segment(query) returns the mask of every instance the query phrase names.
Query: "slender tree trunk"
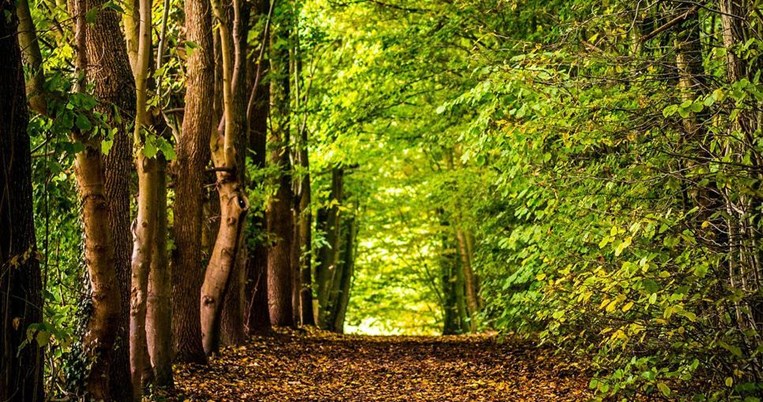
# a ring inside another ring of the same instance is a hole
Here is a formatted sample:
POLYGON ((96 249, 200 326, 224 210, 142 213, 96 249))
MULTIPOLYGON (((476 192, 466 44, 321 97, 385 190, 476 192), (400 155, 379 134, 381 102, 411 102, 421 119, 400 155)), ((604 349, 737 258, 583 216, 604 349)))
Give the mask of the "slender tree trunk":
POLYGON ((175 182, 174 223, 173 228, 176 247, 172 257, 173 295, 173 321, 176 361, 206 363, 206 357, 202 344, 198 298, 204 275, 201 257, 204 170, 209 160, 209 144, 213 126, 211 111, 213 102, 213 67, 211 7, 208 0, 185 0, 186 26, 186 40, 196 43, 196 48, 189 54, 186 82, 185 111, 182 130, 176 148, 177 176, 175 182))
POLYGON ((343 182, 344 170, 340 167, 332 167, 331 191, 329 197, 330 205, 326 211, 319 213, 318 229, 325 233, 326 240, 319 250, 318 259, 318 265, 316 269, 319 309, 319 326, 323 329, 329 329, 332 324, 333 306, 331 304, 331 295, 337 269, 340 238, 340 232, 341 218, 339 209, 343 196, 343 182))
MULTIPOLYGON (((250 61, 251 91, 247 109, 248 133, 248 146, 253 164, 258 170, 265 169, 269 100, 269 84, 263 84, 261 79, 265 73, 263 58, 269 41, 270 2, 266 0, 260 0, 255 3, 257 19, 265 19, 265 26, 262 36, 261 46, 258 53, 254 53, 250 61)), ((247 302, 246 319, 247 333, 252 334, 265 335, 271 332, 268 302, 267 279, 267 247, 263 238, 266 230, 266 222, 263 211, 253 214, 252 224, 248 228, 248 238, 256 237, 246 242, 254 245, 249 254, 246 270, 246 298, 247 302)), ((259 183, 251 182, 250 186, 254 189, 258 189, 259 183)))
MULTIPOLYGON (((174 386, 172 367, 172 315, 171 302, 172 282, 167 245, 168 241, 167 160, 164 154, 161 152, 156 155, 156 224, 152 245, 151 262, 148 279, 146 323, 146 347, 148 359, 152 384, 156 387, 170 389, 174 386)), ((162 68, 163 56, 170 7, 169 0, 164 0, 160 34, 155 65, 156 69, 162 68)), ((170 130, 158 109, 154 107, 149 116, 157 135, 169 140, 170 130)), ((161 81, 156 83, 158 95, 162 93, 161 81)))
POLYGON ((347 308, 349 303, 351 287, 354 274, 355 260, 357 246, 356 241, 358 229, 357 218, 354 216, 344 220, 344 237, 342 249, 342 258, 340 263, 342 264, 342 274, 339 286, 339 293, 337 297, 335 317, 333 323, 333 331, 339 333, 343 333, 347 308))
POLYGON ((458 258, 455 245, 452 241, 450 235, 450 225, 444 215, 444 211, 438 211, 440 218, 442 245, 440 260, 441 277, 443 298, 443 335, 453 335, 463 333, 465 328, 463 319, 460 312, 458 294, 459 281, 457 272, 458 268, 458 258))
POLYGON ((138 175, 138 189, 137 216, 133 228, 132 275, 131 279, 130 362, 134 401, 142 400, 143 375, 147 359, 145 354, 146 348, 146 302, 148 291, 148 281, 156 235, 157 205, 157 185, 158 181, 157 162, 153 155, 146 155, 145 146, 148 140, 146 123, 148 122, 147 105, 148 90, 147 86, 151 51, 151 4, 149 0, 139 0, 138 52, 133 71, 135 76, 137 100, 136 105, 134 141, 141 147, 137 150, 136 167, 138 175))
POLYGON ((290 100, 289 67, 289 46, 278 42, 289 41, 290 33, 290 1, 277 5, 279 19, 272 29, 270 47, 271 55, 270 62, 271 98, 270 114, 271 128, 268 142, 271 149, 269 163, 277 169, 276 181, 278 189, 274 197, 269 201, 266 212, 268 233, 274 238, 272 244, 268 251, 268 295, 271 324, 281 326, 294 326, 294 308, 292 300, 293 274, 291 261, 293 234, 293 195, 291 181, 292 171, 289 158, 290 150, 290 132, 289 105, 290 100))
MULTIPOLYGON (((242 2, 238 11, 240 15, 236 18, 234 13, 233 28, 234 51, 233 55, 235 62, 232 80, 232 93, 235 112, 235 125, 238 129, 235 146, 237 150, 245 150, 248 142, 248 118, 246 113, 249 87, 247 80, 248 66, 246 56, 247 52, 248 26, 250 15, 250 8, 247 3, 242 2)), ((238 249, 237 258, 229 282, 229 289, 226 293, 225 297, 222 320, 223 341, 227 345, 238 345, 244 343, 246 339, 245 328, 245 317, 244 313, 246 306, 244 293, 246 261, 248 257, 245 241, 247 219, 242 219, 237 248, 238 249)), ((243 189, 246 182, 246 170, 245 166, 246 152, 236 152, 237 178, 243 189)))
POLYGON ((292 214, 292 235, 290 239, 290 246, 291 278, 292 282, 291 287, 292 292, 291 297, 293 320, 295 326, 301 325, 301 273, 300 264, 301 250, 299 236, 299 197, 296 192, 292 186, 293 204, 291 208, 292 214))
POLYGON ((157 180, 157 215, 152 254, 152 258, 148 281, 148 288, 146 326, 147 347, 153 372, 153 380, 155 385, 159 387, 172 388, 173 384, 172 361, 172 313, 171 294, 172 286, 167 245, 168 229, 167 210, 166 160, 163 155, 157 155, 157 180))
POLYGON ((475 332, 478 324, 476 317, 479 311, 479 303, 473 269, 471 263, 471 256, 467 242, 467 235, 463 229, 457 229, 456 236, 461 262, 461 266, 463 273, 465 289, 465 297, 467 309, 470 321, 470 331, 475 332))
POLYGON ((21 347, 26 338, 28 325, 42 322, 42 283, 36 245, 33 213, 30 144, 27 132, 28 112, 20 50, 17 38, 17 22, 13 2, 5 0, 0 5, 0 10, 4 15, 0 22, 0 77, 0 141, 0 326, 0 400, 14 402, 30 402, 43 401, 43 351, 35 341, 21 347))
POLYGON ((238 260, 245 216, 249 206, 242 183, 237 149, 246 130, 245 124, 240 117, 244 115, 243 91, 238 90, 238 85, 245 85, 242 78, 246 76, 241 71, 245 66, 245 50, 241 36, 246 31, 243 19, 244 8, 240 0, 233 0, 234 28, 232 33, 222 0, 213 0, 212 7, 215 18, 219 21, 218 30, 220 38, 222 58, 223 120, 220 128, 214 133, 210 143, 213 163, 217 171, 217 190, 219 195, 221 212, 220 227, 201 290, 201 319, 203 347, 207 355, 218 352, 220 341, 220 327, 223 303, 231 279, 231 275, 238 260))
POLYGON ((16 5, 18 28, 18 40, 22 53, 23 63, 29 72, 26 84, 26 91, 30 108, 35 111, 43 115, 47 114, 47 97, 44 88, 45 77, 42 62, 42 57, 35 26, 31 16, 31 11, 29 5, 29 0, 17 0, 16 5))
POLYGON ((306 130, 303 134, 302 150, 300 148, 300 163, 304 171, 301 178, 299 202, 298 243, 300 252, 299 257, 300 264, 301 286, 300 293, 301 321, 302 325, 310 325, 314 326, 316 324, 313 312, 312 275, 311 259, 312 255, 312 226, 311 197, 311 191, 306 138, 306 130))
MULTIPOLYGON (((299 310, 298 314, 300 323, 304 325, 316 325, 313 311, 312 278, 312 224, 310 171, 308 145, 308 134, 306 117, 297 127, 296 150, 295 158, 299 166, 300 173, 296 184, 295 217, 295 248, 297 252, 295 274, 299 276, 299 281, 294 282, 300 286, 294 288, 297 293, 299 310)), ((295 97, 298 108, 303 107, 308 95, 303 93, 301 82, 302 70, 302 63, 299 40, 299 29, 295 29, 294 37, 295 41, 292 64, 294 69, 293 73, 295 84, 295 97)), ((294 23, 298 28, 298 19, 294 23)))

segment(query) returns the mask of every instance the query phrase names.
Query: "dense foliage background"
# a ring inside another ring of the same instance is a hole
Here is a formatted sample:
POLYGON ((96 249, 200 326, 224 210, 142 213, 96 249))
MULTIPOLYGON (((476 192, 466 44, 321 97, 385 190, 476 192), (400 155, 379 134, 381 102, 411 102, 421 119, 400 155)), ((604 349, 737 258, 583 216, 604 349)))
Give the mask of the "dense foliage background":
MULTIPOLYGON (((763 335, 762 154, 763 88, 760 80, 763 4, 750 0, 685 1, 681 0, 382 0, 354 1, 306 0, 288 3, 289 13, 278 7, 273 19, 293 17, 292 35, 272 43, 292 51, 293 95, 291 103, 292 144, 306 131, 310 176, 313 197, 308 208, 317 218, 335 208, 344 218, 342 261, 355 263, 344 331, 375 334, 425 334, 497 331, 502 335, 526 337, 582 356, 596 374, 590 385, 598 397, 629 400, 635 396, 713 400, 756 400, 763 389, 763 335), (338 169, 343 173, 343 198, 338 202, 330 192, 338 169), (469 300, 469 275, 479 298, 469 300)), ((51 115, 32 114, 31 125, 35 218, 44 285, 44 321, 29 328, 39 345, 46 347, 46 387, 61 394, 79 366, 68 361, 76 347, 86 287, 79 204, 72 162, 82 146, 67 135, 73 129, 102 128, 104 153, 109 151, 115 133, 89 93, 69 93, 75 80, 73 31, 64 1, 37 0, 31 8, 42 49, 48 90, 69 95, 50 105, 51 115)), ((151 77, 159 84, 148 103, 165 109, 165 119, 176 134, 181 124, 187 58, 198 45, 185 39, 183 4, 170 0, 167 18, 161 1, 152 2, 155 19, 166 21, 166 61, 151 77)), ((251 217, 260 219, 276 194, 272 169, 247 163, 251 217)), ((175 160, 175 136, 152 136, 145 141, 143 152, 175 160)), ((330 237, 318 221, 308 257, 316 264, 330 237)), ((258 52, 265 23, 261 19, 249 29, 250 53, 258 52)), ((256 220, 245 234, 250 246, 270 241, 256 220)), ((289 165, 295 178, 307 174, 304 165, 289 165)), ((121 2, 109 2, 103 7, 123 11, 121 2)), ((262 80, 271 85, 277 76, 266 74, 262 80)))

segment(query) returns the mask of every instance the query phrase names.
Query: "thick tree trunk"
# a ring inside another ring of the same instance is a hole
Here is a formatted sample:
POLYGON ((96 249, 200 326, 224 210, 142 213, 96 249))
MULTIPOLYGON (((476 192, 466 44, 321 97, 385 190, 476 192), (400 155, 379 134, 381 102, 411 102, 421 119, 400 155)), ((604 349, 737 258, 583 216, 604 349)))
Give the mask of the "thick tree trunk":
MULTIPOLYGON (((116 106, 119 114, 126 116, 134 109, 134 82, 130 69, 116 11, 104 7, 105 0, 81 0, 75 2, 77 25, 78 68, 85 69, 88 82, 93 85, 95 95, 101 102, 101 108, 113 126, 119 128, 114 140, 127 141, 128 159, 123 156, 123 148, 112 149, 110 162, 105 163, 100 153, 100 138, 89 138, 86 133, 78 138, 85 144, 85 150, 76 155, 75 170, 83 202, 83 218, 85 229, 85 258, 91 280, 93 309, 83 341, 85 351, 94 361, 89 374, 86 390, 90 398, 109 400, 113 398, 122 400, 129 391, 126 387, 113 382, 114 390, 110 392, 109 376, 112 350, 119 326, 124 324, 124 309, 120 310, 120 296, 124 291, 116 278, 117 270, 123 275, 127 263, 124 255, 116 256, 116 239, 121 247, 125 245, 122 235, 126 229, 124 219, 125 199, 129 202, 129 191, 124 177, 129 173, 129 141, 124 124, 119 124, 112 105, 116 106), (83 15, 93 8, 101 10, 92 24, 85 24, 83 15)), ((115 368, 116 372, 124 372, 119 361, 120 367, 115 368)), ((120 254, 125 252, 119 247, 120 254)))
MULTIPOLYGON (((130 297, 131 266, 130 259, 132 243, 130 232, 130 174, 133 165, 131 156, 132 144, 131 138, 124 127, 119 127, 120 131, 115 135, 111 150, 108 155, 104 156, 105 174, 105 192, 108 203, 109 224, 111 229, 114 248, 116 273, 121 306, 110 374, 114 378, 128 378, 130 374, 129 351, 130 297)), ((112 381, 111 386, 111 394, 115 401, 132 401, 133 389, 130 381, 112 381)))
MULTIPOLYGON (((279 165, 282 169, 280 173, 279 187, 274 199, 269 204, 267 210, 267 225, 268 233, 274 237, 274 244, 268 249, 267 258, 268 300, 271 324, 278 326, 295 326, 292 299, 292 286, 291 243, 293 232, 293 221, 290 198, 291 189, 289 175, 284 170, 288 168, 288 162, 281 160, 287 158, 276 155, 270 159, 279 165)), ((279 151, 273 151, 275 155, 279 151)))
POLYGON ((177 177, 175 183, 174 226, 174 236, 176 247, 173 257, 173 321, 176 361, 206 363, 206 357, 202 344, 198 297, 204 275, 201 258, 204 170, 209 160, 209 144, 213 126, 211 111, 213 100, 213 80, 212 27, 210 3, 206 0, 185 0, 186 26, 186 39, 196 44, 194 51, 189 55, 186 82, 185 111, 182 130, 176 149, 177 177))
POLYGON ((289 46, 278 42, 288 41, 290 36, 290 11, 291 3, 285 2, 276 7, 280 10, 276 14, 280 16, 270 35, 270 49, 271 53, 269 74, 271 83, 270 102, 271 132, 268 140, 271 150, 268 161, 277 171, 276 184, 278 188, 274 197, 269 201, 266 212, 268 233, 274 238, 272 244, 268 251, 268 295, 271 324, 281 326, 294 326, 293 285, 293 266, 291 262, 293 235, 293 193, 292 189, 289 138, 290 125, 289 112, 290 93, 289 76, 289 46))
POLYGON ((0 400, 15 402, 35 402, 44 400, 42 376, 43 372, 43 351, 34 341, 21 348, 21 344, 25 341, 29 325, 42 322, 42 289, 39 262, 37 258, 33 214, 31 174, 30 140, 27 133, 28 115, 24 76, 17 36, 17 24, 13 2, 5 0, 0 3, 0 10, 4 15, 0 20, 0 74, 0 137, 0 349, 0 400))
MULTIPOLYGON (((116 323, 117 332, 109 374, 115 378, 124 378, 129 372, 129 352, 128 333, 130 318, 130 257, 131 249, 130 222, 130 172, 132 168, 132 143, 126 124, 135 109, 135 86, 128 60, 124 39, 121 33, 118 14, 112 10, 105 10, 98 14, 94 23, 86 25, 87 58, 90 62, 87 67, 87 80, 94 85, 94 94, 102 104, 102 112, 106 113, 111 124, 118 130, 109 154, 104 157, 105 181, 105 197, 108 207, 108 219, 114 251, 114 265, 117 277, 117 287, 120 300, 120 314, 116 323), (118 120, 111 105, 115 105, 120 116, 118 120)), ((110 381, 112 399, 126 401, 132 398, 132 387, 129 381, 110 381)), ((88 0, 84 2, 85 12, 95 8, 101 9, 107 1, 101 0, 88 0)))

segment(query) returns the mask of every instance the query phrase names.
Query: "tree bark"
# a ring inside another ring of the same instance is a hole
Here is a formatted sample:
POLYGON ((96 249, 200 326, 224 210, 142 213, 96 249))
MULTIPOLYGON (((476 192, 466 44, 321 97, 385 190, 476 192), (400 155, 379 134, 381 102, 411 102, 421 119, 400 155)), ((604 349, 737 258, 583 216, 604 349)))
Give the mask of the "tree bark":
POLYGON ((323 329, 329 329, 333 323, 330 317, 333 316, 333 307, 331 303, 331 295, 336 274, 339 254, 341 217, 339 208, 343 198, 343 180, 344 170, 340 167, 332 167, 331 191, 329 197, 329 206, 321 211, 318 218, 318 230, 325 232, 325 242, 321 247, 318 254, 318 264, 316 270, 319 310, 319 326, 323 329))
MULTIPOLYGON (((246 319, 246 326, 248 334, 268 335, 271 331, 268 303, 267 276, 267 247, 263 239, 266 228, 266 220, 263 212, 253 214, 252 224, 248 226, 247 244, 254 244, 250 251, 246 269, 246 288, 245 293, 247 302, 246 319)), ((266 0, 260 0, 255 3, 257 19, 265 19, 266 23, 262 36, 262 40, 258 56, 253 56, 250 61, 251 91, 247 110, 248 132, 248 145, 253 165, 259 170, 265 169, 269 100, 269 84, 263 84, 261 79, 264 75, 263 58, 267 48, 269 33, 269 20, 270 2, 266 0)), ((250 185, 252 189, 257 189, 260 184, 253 181, 250 185)))
POLYGON ((154 236, 151 265, 149 273, 146 320, 146 332, 148 352, 153 373, 154 385, 167 388, 173 388, 172 357, 172 323, 171 294, 172 286, 167 245, 168 230, 167 211, 166 161, 163 155, 157 155, 156 179, 157 195, 156 225, 154 236))
POLYGON ((271 53, 269 74, 271 83, 270 102, 271 131, 268 142, 271 149, 268 162, 275 167, 277 191, 268 204, 266 211, 268 234, 274 238, 268 251, 268 295, 271 324, 279 326, 294 326, 293 285, 291 256, 293 236, 293 193, 292 189, 289 139, 290 123, 289 115, 290 111, 289 56, 289 45, 278 44, 279 40, 288 42, 290 35, 290 11, 291 3, 285 2, 276 7, 280 10, 276 14, 280 16, 270 35, 270 49, 271 53))
MULTIPOLYGON (((247 51, 247 36, 250 8, 248 3, 244 2, 239 5, 239 10, 234 11, 232 31, 232 37, 234 41, 234 67, 232 81, 232 91, 235 125, 237 129, 235 143, 236 150, 245 150, 248 142, 248 119, 246 114, 249 86, 247 81, 248 65, 246 57, 247 51)), ((244 293, 246 260, 248 259, 245 238, 247 219, 242 219, 237 248, 237 257, 229 282, 229 290, 226 292, 222 315, 222 324, 223 342, 227 345, 237 345, 242 344, 246 341, 244 314, 246 302, 244 293)), ((237 179, 243 189, 246 182, 246 170, 245 166, 246 152, 236 152, 236 173, 237 179)))
MULTIPOLYGON (((135 109, 135 85, 129 64, 124 39, 120 29, 119 14, 109 8, 99 12, 94 23, 86 25, 87 58, 90 62, 87 67, 87 80, 94 85, 94 95, 101 103, 100 109, 108 116, 108 121, 117 129, 110 152, 103 157, 104 177, 104 193, 108 208, 108 220, 114 252, 114 265, 117 278, 116 286, 120 301, 120 312, 116 325, 117 331, 109 371, 110 375, 115 378, 125 378, 129 373, 129 351, 128 332, 130 320, 130 257, 131 251, 130 220, 130 174, 132 167, 132 143, 126 124, 135 109), (117 109, 116 114, 112 105, 117 109)), ((110 385, 112 398, 119 401, 131 400, 133 391, 129 381, 112 381, 110 385)), ((101 9, 107 1, 101 0, 85 0, 84 5, 84 12, 96 8, 101 9)))
MULTIPOLYGON (((124 325, 125 310, 120 307, 126 283, 120 285, 116 274, 124 275, 129 259, 129 234, 125 219, 129 220, 129 189, 126 177, 130 171, 129 142, 125 127, 115 114, 112 104, 122 116, 129 115, 135 106, 133 78, 130 69, 116 11, 103 7, 106 1, 100 0, 75 0, 77 25, 78 67, 86 72, 87 81, 93 85, 95 97, 101 102, 101 110, 113 126, 118 128, 110 155, 106 158, 101 157, 100 139, 81 134, 78 139, 85 144, 85 150, 76 155, 75 170, 83 202, 83 218, 85 229, 85 255, 91 280, 93 311, 83 341, 86 353, 94 360, 89 376, 87 392, 92 399, 122 400, 130 393, 123 381, 109 382, 111 355, 118 329, 124 325), (93 24, 85 24, 84 16, 90 9, 100 10, 93 24)), ((114 371, 124 373, 121 359, 115 362, 114 371)), ((127 347, 119 350, 124 353, 127 347)))
POLYGON ((174 224, 173 229, 176 248, 172 256, 173 294, 173 321, 176 361, 206 363, 206 357, 202 344, 198 298, 204 275, 201 258, 204 170, 209 160, 209 145, 213 124, 210 112, 213 102, 213 67, 211 7, 208 0, 185 0, 186 26, 186 39, 196 44, 194 51, 189 55, 186 82, 185 111, 182 130, 176 148, 177 176, 175 182, 174 224))
POLYGON ((472 332, 476 331, 478 323, 477 320, 477 315, 479 312, 479 301, 477 291, 476 282, 471 262, 472 258, 468 244, 467 235, 463 229, 457 229, 456 236, 461 262, 461 267, 463 272, 465 291, 465 297, 469 320, 469 327, 472 332))
POLYGON ((151 49, 151 4, 149 0, 140 0, 138 8, 139 13, 138 36, 138 51, 133 70, 136 84, 136 104, 134 140, 141 147, 137 150, 136 167, 138 175, 138 190, 137 215, 133 230, 133 237, 130 316, 130 366, 134 400, 139 402, 142 398, 144 368, 147 362, 146 349, 146 302, 148 291, 148 278, 152 260, 152 252, 154 248, 157 214, 157 187, 158 181, 157 162, 153 155, 146 155, 145 147, 148 140, 146 127, 148 121, 147 106, 148 91, 147 87, 151 49))
POLYGON ((14 402, 43 401, 43 351, 35 340, 22 347, 29 325, 42 322, 42 285, 35 236, 32 195, 30 141, 27 133, 28 115, 24 76, 17 36, 17 22, 13 2, 5 0, 0 5, 0 10, 4 15, 0 20, 0 74, 4 78, 0 80, 0 324, 0 351, 0 400, 14 402))
POLYGON ((346 313, 349 302, 352 283, 354 274, 356 250, 356 241, 358 229, 357 218, 353 216, 344 220, 344 227, 341 263, 343 267, 335 309, 335 317, 333 321, 333 331, 339 333, 343 333, 346 313))
POLYGON ((222 58, 223 120, 220 128, 214 133, 210 144, 213 163, 217 171, 217 190, 219 195, 221 212, 220 227, 201 290, 201 313, 202 341, 206 355, 218 352, 220 342, 220 328, 223 303, 240 250, 244 221, 249 206, 242 184, 237 148, 246 130, 240 117, 244 115, 244 101, 240 99, 244 93, 236 88, 243 84, 241 69, 245 68, 245 49, 239 35, 244 35, 243 14, 244 10, 243 5, 239 0, 233 0, 234 29, 232 33, 227 21, 228 17, 221 0, 212 0, 212 9, 218 24, 222 58))

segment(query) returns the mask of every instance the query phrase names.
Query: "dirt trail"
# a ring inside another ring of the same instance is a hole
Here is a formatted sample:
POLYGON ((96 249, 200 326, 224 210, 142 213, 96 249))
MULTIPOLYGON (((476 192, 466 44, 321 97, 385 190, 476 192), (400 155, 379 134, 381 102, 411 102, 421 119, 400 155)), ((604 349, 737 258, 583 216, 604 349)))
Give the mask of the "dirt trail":
POLYGON ((435 337, 388 337, 342 336, 319 333, 310 334, 288 333, 266 338, 254 338, 243 347, 227 349, 207 366, 181 365, 176 367, 177 395, 171 400, 236 401, 524 401, 582 401, 591 398, 587 386, 590 377, 577 364, 564 361, 548 349, 538 348, 527 342, 517 341, 497 342, 496 337, 482 336, 435 337))

